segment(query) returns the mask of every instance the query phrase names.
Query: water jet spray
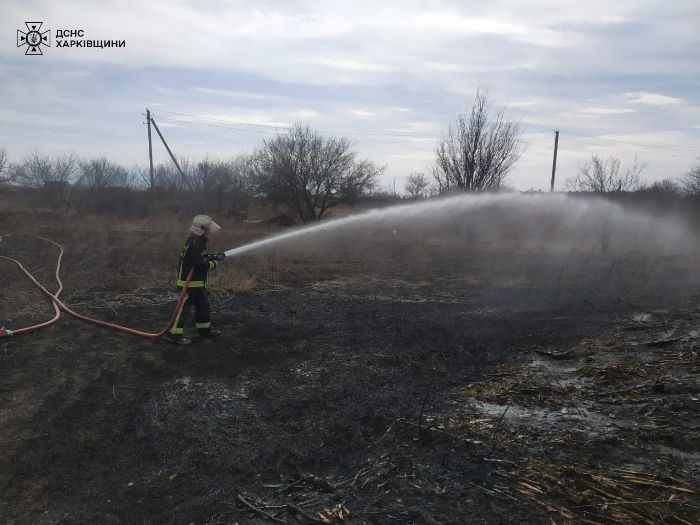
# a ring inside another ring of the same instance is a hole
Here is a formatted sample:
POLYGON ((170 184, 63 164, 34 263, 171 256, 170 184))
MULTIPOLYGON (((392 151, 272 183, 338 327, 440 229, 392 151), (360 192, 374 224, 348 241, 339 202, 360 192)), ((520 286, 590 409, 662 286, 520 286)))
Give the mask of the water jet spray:
POLYGON ((560 194, 535 194, 504 193, 500 194, 465 194, 373 210, 300 228, 225 251, 225 257, 237 257, 254 252, 327 233, 352 233, 355 229, 383 227, 394 234, 402 229, 419 230, 431 235, 453 226, 480 232, 488 239, 510 237, 551 241, 587 238, 608 239, 611 235, 638 243, 643 247, 654 245, 658 248, 680 250, 687 248, 688 234, 678 222, 626 210, 621 206, 600 198, 577 197, 560 194))

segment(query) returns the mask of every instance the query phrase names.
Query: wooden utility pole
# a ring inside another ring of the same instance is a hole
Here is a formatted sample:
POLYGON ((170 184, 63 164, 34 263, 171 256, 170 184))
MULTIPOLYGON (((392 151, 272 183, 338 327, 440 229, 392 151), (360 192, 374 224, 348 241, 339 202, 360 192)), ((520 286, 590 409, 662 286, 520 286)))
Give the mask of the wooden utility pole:
POLYGON ((559 130, 555 130, 555 138, 552 169, 551 185, 550 192, 554 191, 555 180, 556 168, 557 158, 558 144, 559 134, 559 130))
POLYGON ((147 123, 148 129, 148 136, 149 156, 149 160, 150 168, 149 175, 151 195, 153 197, 155 188, 154 183, 153 155, 152 150, 151 120, 150 109, 146 108, 147 123))
POLYGON ((164 138, 154 119, 151 117, 151 122, 164 145, 172 160, 176 167, 184 182, 194 194, 196 198, 199 205, 200 210, 203 210, 203 204, 199 193, 184 173, 167 143, 164 138))
POLYGON ((196 191, 190 182, 185 175, 175 157, 154 120, 151 117, 151 121, 156 131, 165 147, 183 180, 188 187, 196 194, 196 191))

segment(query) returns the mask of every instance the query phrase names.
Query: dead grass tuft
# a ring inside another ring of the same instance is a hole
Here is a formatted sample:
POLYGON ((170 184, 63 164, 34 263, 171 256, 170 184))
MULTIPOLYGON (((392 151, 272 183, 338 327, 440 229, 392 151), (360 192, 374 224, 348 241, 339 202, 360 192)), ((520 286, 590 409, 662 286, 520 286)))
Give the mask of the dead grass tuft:
POLYGON ((210 279, 210 287, 241 294, 250 293, 256 288, 256 277, 245 270, 240 270, 236 268, 231 268, 227 269, 223 269, 215 275, 213 273, 210 279))
POLYGON ((281 262, 271 258, 261 259, 244 257, 225 261, 219 269, 210 274, 210 287, 236 293, 249 293, 277 288, 293 274, 293 265, 288 262, 281 262))

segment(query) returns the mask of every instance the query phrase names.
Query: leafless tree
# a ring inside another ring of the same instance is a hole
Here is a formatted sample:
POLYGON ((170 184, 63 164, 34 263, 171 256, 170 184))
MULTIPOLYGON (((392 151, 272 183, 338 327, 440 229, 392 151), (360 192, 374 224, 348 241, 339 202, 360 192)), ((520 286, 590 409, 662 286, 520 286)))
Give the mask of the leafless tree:
POLYGON ((136 211, 136 202, 135 192, 131 190, 134 182, 133 172, 105 157, 97 157, 78 160, 78 178, 74 192, 74 203, 76 210, 82 213, 123 213, 128 214, 136 211))
POLYGON ((130 169, 130 178, 133 187, 139 190, 150 190, 150 175, 148 166, 142 165, 135 163, 130 169))
POLYGON ((197 163, 194 172, 194 185, 203 196, 208 208, 213 204, 218 216, 229 215, 235 215, 250 196, 251 192, 251 180, 254 169, 254 158, 250 155, 242 155, 230 160, 211 159, 207 158, 197 163))
POLYGON ((307 126, 297 123, 285 134, 264 140, 263 148, 256 154, 254 184, 257 192, 273 203, 287 205, 304 223, 322 219, 330 209, 341 203, 352 203, 372 188, 384 168, 365 160, 359 160, 348 138, 328 137, 313 131, 307 126))
POLYGON ((700 195, 700 162, 698 164, 692 167, 681 179, 680 184, 683 192, 689 195, 700 195))
POLYGON ((177 172, 175 167, 170 163, 163 164, 159 164, 154 167, 154 183, 156 188, 168 191, 182 188, 184 184, 180 176, 177 172))
POLYGON ((8 160, 6 151, 4 148, 0 148, 0 184, 9 181, 8 167, 8 160))
MULTIPOLYGON (((154 169, 153 180, 156 192, 170 192, 178 190, 192 191, 197 177, 195 173, 196 167, 196 162, 193 162, 186 158, 180 158, 178 162, 184 173, 184 178, 171 161, 154 165, 154 169)), ((151 189, 150 173, 149 166, 145 165, 134 165, 130 171, 130 181, 133 186, 143 189, 151 189)))
POLYGON ((623 169, 620 159, 616 157, 603 158, 593 154, 590 160, 580 167, 577 175, 567 180, 566 187, 567 191, 576 191, 602 193, 629 191, 635 191, 640 189, 642 185, 640 176, 646 165, 645 163, 640 163, 636 157, 632 166, 623 169))
POLYGON ((60 154, 53 157, 41 154, 35 150, 25 157, 21 163, 14 165, 10 173, 10 180, 21 185, 41 189, 45 199, 53 210, 62 207, 70 208, 71 198, 71 187, 76 171, 77 159, 74 154, 60 154))
POLYGON ((505 107, 492 108, 487 91, 478 89, 470 110, 466 113, 460 113, 454 122, 451 122, 445 135, 438 143, 435 150, 436 158, 433 168, 433 175, 441 193, 457 191, 495 191, 501 188, 507 175, 521 155, 520 138, 522 131, 519 123, 508 120, 505 107))
POLYGON ((201 185, 198 184, 197 162, 191 159, 183 157, 178 159, 178 163, 180 170, 173 164, 169 163, 159 166, 162 170, 162 174, 167 174, 171 179, 170 185, 180 190, 188 191, 193 193, 199 197, 201 190, 201 185))
POLYGON ((427 197, 429 194, 429 189, 430 183, 427 177, 424 173, 414 172, 408 176, 405 186, 405 190, 409 197, 413 199, 419 199, 427 197))
MULTIPOLYGON (((323 206, 318 207, 324 212, 317 217, 318 221, 323 217, 328 209, 342 203, 354 205, 363 197, 367 195, 371 195, 375 188, 379 177, 384 171, 387 166, 379 166, 366 159, 361 160, 356 160, 344 174, 338 177, 335 182, 337 189, 333 190, 333 182, 330 177, 327 182, 328 194, 321 194, 318 202, 326 202, 323 206)), ((354 151, 352 155, 357 155, 354 151)))
POLYGON ((131 173, 125 168, 109 160, 105 157, 79 160, 78 163, 79 183, 93 190, 108 188, 123 187, 130 187, 132 183, 131 173))
MULTIPOLYGON (((244 154, 228 160, 206 157, 200 160, 181 157, 178 161, 182 174, 172 162, 155 165, 154 170, 154 186, 160 205, 167 203, 167 208, 173 210, 182 210, 183 206, 197 212, 209 211, 219 216, 239 215, 242 208, 252 195, 251 184, 254 163, 252 155, 244 154)), ((150 176, 148 167, 135 166, 132 172, 135 185, 143 189, 150 188, 150 176)))
POLYGON ((678 195, 681 191, 679 184, 673 180, 669 179, 662 179, 664 180, 656 181, 646 189, 650 192, 662 194, 673 194, 678 195))

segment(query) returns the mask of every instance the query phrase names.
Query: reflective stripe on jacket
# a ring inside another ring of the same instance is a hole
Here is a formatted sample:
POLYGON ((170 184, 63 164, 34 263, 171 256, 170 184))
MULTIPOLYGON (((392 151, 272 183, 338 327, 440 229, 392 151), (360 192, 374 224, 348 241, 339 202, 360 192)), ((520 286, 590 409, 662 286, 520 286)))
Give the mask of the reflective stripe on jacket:
POLYGON ((206 287, 207 277, 208 270, 216 268, 216 262, 212 261, 207 261, 205 257, 208 254, 207 249, 207 238, 204 236, 197 236, 193 234, 186 241, 183 247, 179 260, 177 282, 177 287, 183 287, 190 269, 194 268, 193 275, 189 285, 190 288, 201 288, 206 287))

